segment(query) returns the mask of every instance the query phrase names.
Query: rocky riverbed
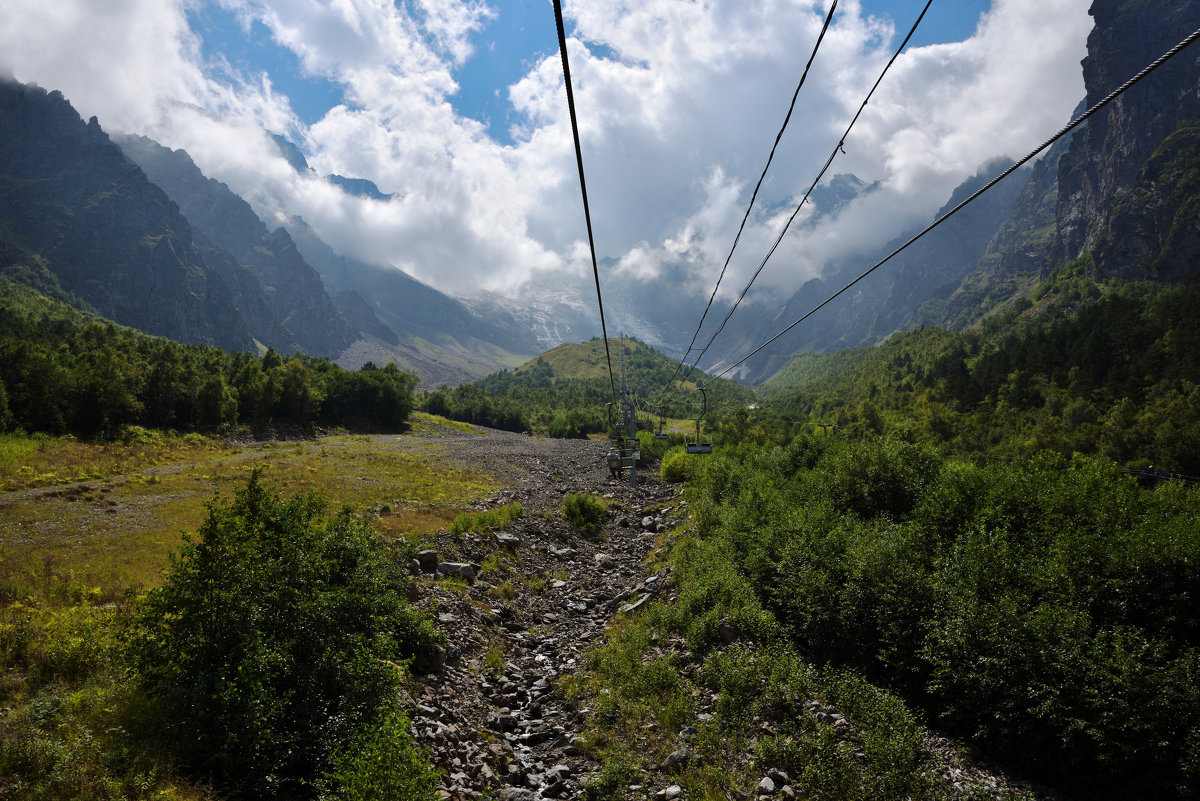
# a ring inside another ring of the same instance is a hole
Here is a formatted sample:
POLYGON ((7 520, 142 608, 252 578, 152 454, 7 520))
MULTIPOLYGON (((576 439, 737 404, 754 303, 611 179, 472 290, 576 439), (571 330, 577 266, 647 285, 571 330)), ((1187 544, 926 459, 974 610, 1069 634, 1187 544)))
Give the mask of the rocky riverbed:
POLYGON ((575 746, 584 719, 562 694, 561 679, 581 666, 586 650, 601 638, 608 620, 621 609, 631 610, 654 595, 667 577, 666 571, 648 574, 645 562, 657 537, 679 519, 678 489, 647 473, 639 474, 637 489, 611 477, 603 461, 606 447, 597 442, 536 439, 502 432, 442 440, 452 457, 503 478, 509 486, 480 505, 482 509, 520 502, 525 516, 500 532, 454 535, 443 531, 413 567, 417 576, 417 606, 431 613, 448 637, 445 662, 415 666, 420 680, 410 688, 413 730, 443 773, 443 795, 452 798, 477 798, 490 788, 499 799, 573 798, 593 765, 575 746), (577 491, 602 496, 610 508, 601 534, 582 534, 561 517, 561 498, 577 491), (467 566, 468 579, 445 577, 462 571, 467 566))

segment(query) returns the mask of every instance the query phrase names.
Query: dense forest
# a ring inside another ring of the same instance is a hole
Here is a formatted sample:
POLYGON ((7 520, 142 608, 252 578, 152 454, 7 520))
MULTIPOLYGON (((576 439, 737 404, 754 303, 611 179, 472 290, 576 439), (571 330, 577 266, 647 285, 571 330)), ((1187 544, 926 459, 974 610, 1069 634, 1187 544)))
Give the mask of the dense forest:
POLYGON ((1112 281, 1098 285, 1069 265, 1028 300, 990 319, 979 329, 957 334, 933 327, 895 336, 878 349, 808 356, 762 387, 768 397, 760 416, 725 430, 763 443, 818 422, 834 423, 845 438, 877 434, 929 443, 945 453, 978 459, 1009 459, 1043 452, 1099 454, 1127 467, 1147 467, 1200 476, 1200 282, 1180 286, 1112 281))
POLYGON ((79 311, 5 279, 0 279, 0 429, 112 438, 134 426, 181 431, 232 432, 242 425, 254 430, 286 425, 310 430, 313 426, 350 427, 362 430, 393 430, 404 425, 412 408, 416 377, 389 364, 380 368, 369 364, 357 372, 346 371, 324 358, 298 355, 283 356, 269 347, 262 356, 245 352, 227 352, 212 346, 186 345, 140 333, 79 311))

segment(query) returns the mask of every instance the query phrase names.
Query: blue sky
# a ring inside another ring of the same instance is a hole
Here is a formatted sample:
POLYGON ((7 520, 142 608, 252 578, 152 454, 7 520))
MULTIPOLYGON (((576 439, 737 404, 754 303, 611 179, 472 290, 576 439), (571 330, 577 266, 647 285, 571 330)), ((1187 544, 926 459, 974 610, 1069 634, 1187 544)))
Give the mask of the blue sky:
MULTIPOLYGON (((459 114, 486 123, 490 135, 499 142, 513 144, 510 129, 517 120, 508 98, 508 87, 518 81, 540 60, 557 52, 556 30, 550 0, 491 0, 494 15, 469 37, 474 54, 452 71, 460 89, 448 99, 459 114)), ((211 1, 187 10, 188 23, 202 41, 202 51, 208 60, 226 59, 236 70, 266 73, 277 91, 289 97, 294 112, 307 124, 315 123, 332 107, 346 101, 339 85, 325 77, 306 73, 295 53, 274 41, 268 26, 257 20, 245 27, 236 13, 211 1)), ((974 32, 980 16, 990 5, 990 0, 941 0, 931 5, 909 47, 962 41, 974 32)), ((892 46, 897 46, 925 4, 925 0, 863 0, 864 12, 891 19, 897 32, 892 46)), ((807 53, 797 53, 798 67, 807 59, 807 53)), ((567 24, 568 35, 574 33, 574 25, 567 24)))
MULTIPOLYGON (((85 118, 95 114, 106 129, 142 134, 189 153, 204 172, 244 196, 268 224, 301 215, 335 250, 370 263, 396 267, 446 292, 466 297, 485 289, 523 300, 540 286, 590 297, 585 233, 550 0, 304 0, 6 0, 0 19, 0 70, 62 92, 85 118), (373 180, 390 201, 352 197, 320 177, 331 173, 373 180), (266 131, 284 133, 301 148, 315 173, 298 175, 282 158, 266 131)), ((624 283, 683 304, 708 296, 825 14, 825 3, 798 0, 569 0, 564 7, 598 254, 624 283)), ((931 216, 957 185, 995 156, 1021 156, 1062 126, 1085 93, 1079 65, 1091 26, 1087 0, 935 0, 913 42, 888 75, 831 168, 880 187, 816 226, 801 218, 756 284, 766 294, 792 291, 836 259, 884 242, 931 216)), ((780 228, 779 214, 794 206, 923 5, 922 0, 839 0, 834 25, 826 37, 724 283, 736 292, 780 228)))

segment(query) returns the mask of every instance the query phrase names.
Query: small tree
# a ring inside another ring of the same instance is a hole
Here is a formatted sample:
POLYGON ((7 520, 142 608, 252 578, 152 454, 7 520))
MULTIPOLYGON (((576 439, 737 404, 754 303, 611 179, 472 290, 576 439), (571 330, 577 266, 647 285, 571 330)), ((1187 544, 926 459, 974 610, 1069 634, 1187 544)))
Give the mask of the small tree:
MULTIPOLYGON (((188 540, 171 562, 165 583, 145 596, 129 644, 138 678, 149 695, 162 703, 186 762, 203 775, 211 775, 235 796, 311 798, 323 777, 346 774, 345 750, 393 718, 400 676, 395 663, 435 648, 440 641, 431 624, 404 601, 405 577, 368 526, 345 510, 326 521, 324 500, 310 494, 284 501, 260 482, 257 470, 228 506, 211 504, 198 541, 188 540)), ((396 738, 409 736, 397 726, 382 726, 396 738)), ((423 779, 415 783, 429 790, 420 797, 431 797, 433 786, 423 779)), ((411 746, 398 742, 392 750, 406 751, 411 746)))

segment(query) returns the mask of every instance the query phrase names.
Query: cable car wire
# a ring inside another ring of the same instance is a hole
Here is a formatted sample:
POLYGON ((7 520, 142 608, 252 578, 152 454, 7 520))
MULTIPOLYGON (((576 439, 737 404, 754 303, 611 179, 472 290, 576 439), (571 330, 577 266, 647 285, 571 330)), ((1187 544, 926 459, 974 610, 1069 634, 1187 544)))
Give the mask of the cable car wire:
POLYGON ((744 363, 829 303, 864 279, 880 267, 976 199, 1058 140, 1076 128, 1141 80, 1200 38, 1200 29, 1198 29, 1108 95, 1073 120, 1054 135, 960 203, 937 219, 927 227, 792 323, 737 361, 728 366, 705 383, 705 387, 744 363))
POLYGON ((747 294, 753 284, 777 249, 795 219, 839 153, 843 153, 846 139, 886 75, 912 38, 933 1, 928 0, 902 42, 883 69, 821 169, 792 214, 779 232, 774 242, 706 345, 701 350, 681 381, 686 380, 696 368, 700 360, 722 332, 731 317, 747 294))
POLYGON ((587 231, 603 337, 611 390, 615 404, 617 393, 606 327, 594 239, 586 186, 583 161, 568 59, 566 38, 560 0, 553 0, 554 10, 571 126, 578 168, 587 231))
POLYGON ((671 385, 691 352, 718 291, 747 222, 756 199, 774 157, 777 148, 793 114, 799 93, 804 84, 830 24, 837 6, 837 0, 833 0, 813 49, 794 92, 786 115, 774 141, 765 165, 753 191, 752 196, 710 297, 686 351, 665 386, 664 390, 671 385))

